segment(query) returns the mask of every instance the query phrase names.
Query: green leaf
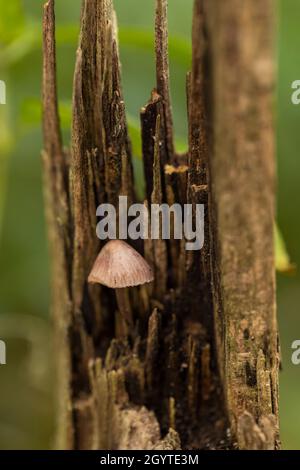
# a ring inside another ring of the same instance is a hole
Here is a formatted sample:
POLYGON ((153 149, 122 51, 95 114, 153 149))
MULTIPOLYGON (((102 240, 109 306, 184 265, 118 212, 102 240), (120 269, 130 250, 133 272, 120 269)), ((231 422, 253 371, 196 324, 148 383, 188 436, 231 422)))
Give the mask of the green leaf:
POLYGON ((32 27, 27 27, 18 35, 10 42, 4 47, 0 51, 0 55, 1 67, 8 67, 17 62, 30 53, 40 43, 37 39, 37 35, 40 35, 40 31, 33 23, 32 27))
POLYGON ((127 117, 128 129, 131 141, 133 156, 141 158, 142 156, 142 146, 140 129, 140 125, 137 119, 133 116, 127 113, 127 117))
POLYGON ((7 183, 7 179, 8 159, 12 144, 13 141, 11 129, 9 128, 7 116, 7 105, 3 106, 1 104, 0 113, 0 234, 1 236, 2 222, 3 212, 4 208, 7 183))
POLYGON ((21 0, 0 0, 0 41, 2 44, 6 44, 10 42, 18 36, 19 36, 24 26, 24 14, 21 0))
POLYGON ((276 223, 275 226, 275 249, 276 269, 277 271, 282 273, 286 273, 290 274, 295 272, 296 268, 296 266, 292 263, 291 262, 283 237, 276 223))

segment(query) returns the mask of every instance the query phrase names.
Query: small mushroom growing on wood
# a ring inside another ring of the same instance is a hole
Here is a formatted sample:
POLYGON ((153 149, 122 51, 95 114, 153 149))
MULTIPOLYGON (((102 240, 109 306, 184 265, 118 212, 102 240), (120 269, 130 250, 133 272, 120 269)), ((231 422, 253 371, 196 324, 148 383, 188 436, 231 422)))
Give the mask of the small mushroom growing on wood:
POLYGON ((132 315, 127 294, 127 288, 140 285, 151 282, 154 278, 153 273, 151 268, 144 258, 133 248, 125 242, 120 240, 110 240, 103 248, 98 255, 88 278, 88 282, 93 283, 99 283, 108 287, 116 289, 116 295, 118 307, 128 326, 133 327, 133 322, 132 315))

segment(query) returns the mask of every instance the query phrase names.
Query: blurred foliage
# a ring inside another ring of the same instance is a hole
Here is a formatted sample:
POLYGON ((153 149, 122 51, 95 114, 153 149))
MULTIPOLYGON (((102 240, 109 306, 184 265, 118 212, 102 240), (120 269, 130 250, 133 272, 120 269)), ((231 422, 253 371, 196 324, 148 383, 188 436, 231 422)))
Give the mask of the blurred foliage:
POLYGON ((280 273, 294 274, 296 270, 296 266, 292 263, 291 262, 290 257, 287 251, 286 245, 282 235, 279 230, 278 226, 276 224, 275 227, 275 241, 276 263, 276 267, 277 271, 282 272, 280 273))
MULTIPOLYGON (((49 271, 44 218, 40 161, 39 154, 42 147, 41 130, 41 20, 43 0, 0 0, 0 78, 7 83, 7 104, 0 107, 0 259, 1 272, 0 295, 0 337, 7 340, 8 364, 0 369, 1 379, 0 428, 0 448, 45 448, 51 446, 53 427, 53 384, 49 315, 49 271)), ((300 161, 296 152, 300 145, 300 135, 297 128, 300 110, 290 103, 290 83, 300 77, 298 58, 300 1, 295 0, 281 0, 279 22, 279 77, 277 117, 279 184, 279 225, 283 230, 285 242, 276 228, 276 262, 278 270, 290 273, 292 266, 286 247, 288 245, 293 262, 300 265, 300 221, 294 216, 298 212, 300 161)), ((124 90, 130 134, 133 146, 135 172, 139 198, 143 193, 143 183, 139 126, 139 108, 149 100, 151 90, 155 85, 153 24, 154 14, 154 1, 146 0, 141 8, 140 0, 115 0, 120 27, 119 31, 124 90)), ((300 331, 299 308, 300 302, 299 275, 290 278, 280 276, 278 294, 283 360, 281 414, 283 443, 290 448, 300 448, 298 433, 300 421, 298 370, 290 362, 290 345, 300 331)), ((169 6, 171 83, 177 150, 183 152, 186 148, 187 127, 185 87, 186 73, 190 67, 191 55, 190 38, 193 0, 172 0, 169 6)), ((79 29, 80 0, 56 0, 59 106, 65 146, 69 144, 70 133, 72 80, 76 47, 79 29)))
POLYGON ((7 44, 11 42, 18 37, 21 36, 24 30, 24 16, 21 1, 16 1, 8 2, 4 0, 0 0, 0 8, 1 12, 0 23, 0 40, 2 44, 7 44))
MULTIPOLYGON (((278 223, 282 230, 285 242, 288 247, 292 262, 300 267, 300 228, 299 211, 300 189, 300 160, 299 156, 300 142, 299 124, 300 114, 300 107, 291 104, 291 83, 300 77, 300 70, 298 57, 300 44, 299 24, 300 4, 299 0, 279 0, 278 43, 279 66, 278 71, 277 140, 278 164, 278 223)), ((291 345, 294 339, 300 339, 300 318, 299 314, 300 298, 300 278, 299 269, 293 277, 278 276, 278 307, 281 339, 282 361, 282 369, 280 387, 281 432, 285 447, 291 449, 300 449, 300 408, 298 398, 300 391, 300 383, 299 378, 300 368, 291 364, 291 345)))

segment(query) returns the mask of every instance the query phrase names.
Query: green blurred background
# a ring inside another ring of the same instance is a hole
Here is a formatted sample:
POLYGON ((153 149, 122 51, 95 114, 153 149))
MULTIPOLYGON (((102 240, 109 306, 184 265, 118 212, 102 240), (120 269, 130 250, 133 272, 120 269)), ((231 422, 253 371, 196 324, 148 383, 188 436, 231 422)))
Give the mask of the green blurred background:
MULTIPOLYGON (((0 0, 0 79, 7 82, 7 104, 0 107, 0 338, 5 340, 7 345, 7 365, 0 367, 0 449, 42 449, 51 447, 53 436, 53 369, 51 345, 51 328, 49 318, 49 264, 43 206, 40 153, 42 147, 40 98, 41 94, 41 21, 43 0, 0 0)), ((300 0, 273 1, 278 11, 278 90, 276 104, 278 155, 278 222, 293 262, 300 266, 300 227, 298 206, 300 198, 300 133, 297 126, 300 121, 300 108, 291 104, 291 82, 300 78, 299 48, 300 44, 300 0)), ((139 109, 148 99, 155 82, 153 43, 154 0, 115 0, 119 23, 121 57, 123 66, 123 84, 135 156, 138 187, 142 189, 139 133, 139 109)), ((278 274, 278 306, 283 364, 281 375, 281 430, 284 449, 300 449, 300 368, 291 364, 291 342, 300 338, 300 299, 299 274, 289 276, 278 274)), ((190 67, 191 54, 190 47, 192 0, 169 0, 169 9, 171 82, 177 144, 181 150, 186 144, 186 117, 185 76, 190 67)), ((71 89, 80 13, 80 0, 56 0, 57 24, 58 78, 61 115, 65 146, 69 144, 71 89)))

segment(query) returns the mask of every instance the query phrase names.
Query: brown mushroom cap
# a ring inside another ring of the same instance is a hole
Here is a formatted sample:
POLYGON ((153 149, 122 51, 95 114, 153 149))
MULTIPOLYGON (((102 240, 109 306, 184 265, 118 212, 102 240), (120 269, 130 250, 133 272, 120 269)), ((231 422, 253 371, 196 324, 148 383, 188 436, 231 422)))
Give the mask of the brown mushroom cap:
POLYGON ((111 288, 122 288, 140 285, 151 282, 154 278, 153 273, 151 268, 142 256, 133 248, 122 240, 110 240, 103 248, 100 252, 96 260, 87 281, 93 283, 99 283, 111 288))

